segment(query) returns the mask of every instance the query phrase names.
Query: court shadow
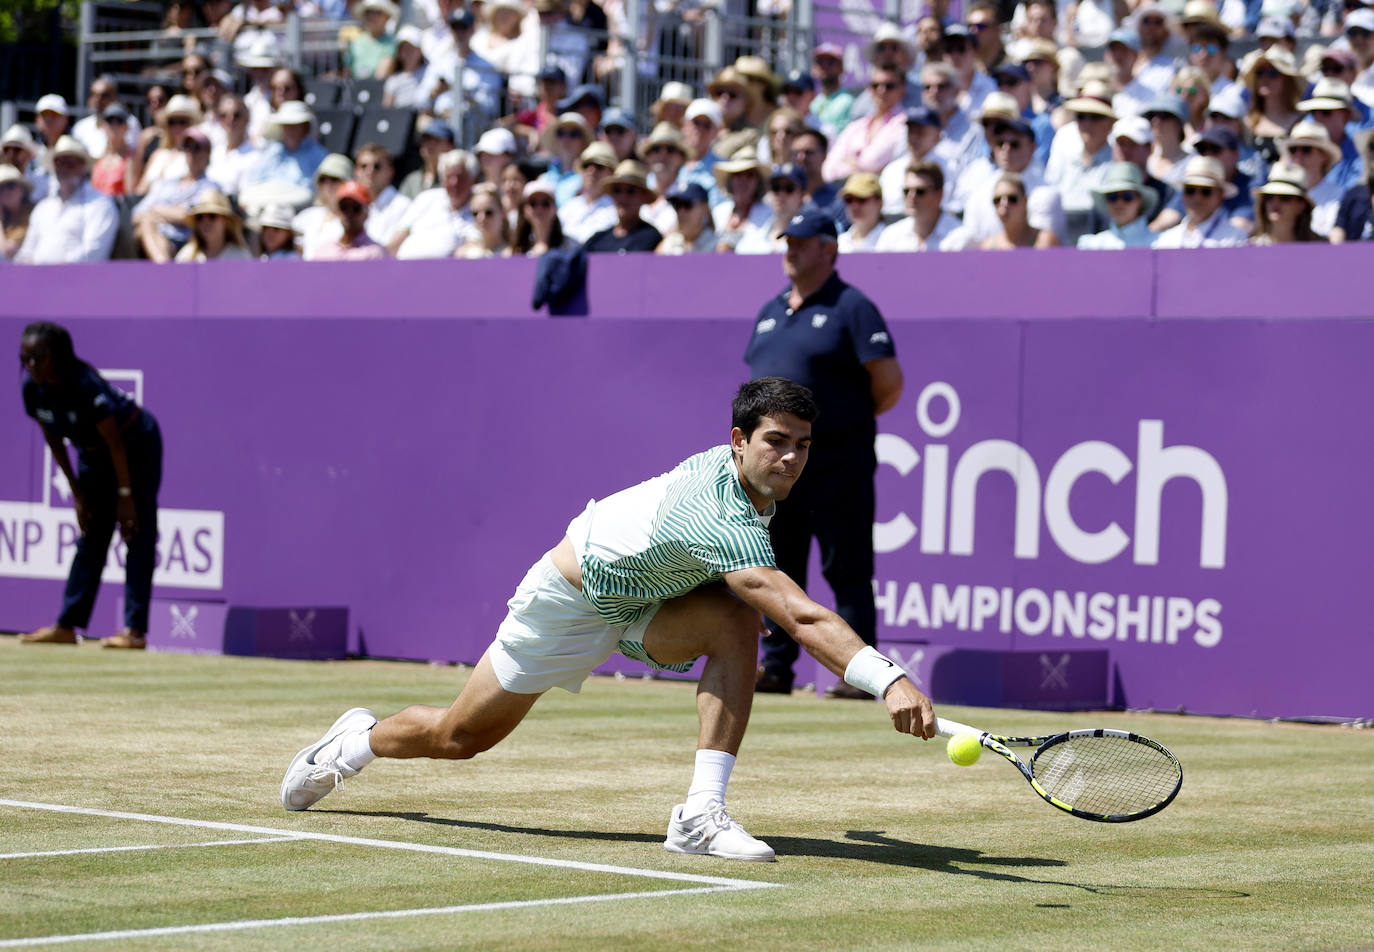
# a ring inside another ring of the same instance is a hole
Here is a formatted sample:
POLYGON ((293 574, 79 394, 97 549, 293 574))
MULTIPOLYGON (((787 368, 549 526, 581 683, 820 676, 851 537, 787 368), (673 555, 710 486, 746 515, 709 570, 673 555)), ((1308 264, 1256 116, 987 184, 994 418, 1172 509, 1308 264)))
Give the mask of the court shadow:
MULTIPOLYGON (((819 858, 841 859, 1014 881, 1041 882, 997 871, 1003 869, 1023 869, 1067 866, 1062 860, 1032 857, 990 856, 977 850, 915 843, 889 837, 878 831, 849 831, 843 839, 766 836, 767 840, 781 858, 803 856, 819 858)), ((524 835, 608 842, 623 842, 659 845, 663 840, 662 834, 612 832, 592 830, 565 830, 494 823, 442 817, 420 812, 340 810, 311 811, 329 814, 388 818, 455 828, 524 835)))

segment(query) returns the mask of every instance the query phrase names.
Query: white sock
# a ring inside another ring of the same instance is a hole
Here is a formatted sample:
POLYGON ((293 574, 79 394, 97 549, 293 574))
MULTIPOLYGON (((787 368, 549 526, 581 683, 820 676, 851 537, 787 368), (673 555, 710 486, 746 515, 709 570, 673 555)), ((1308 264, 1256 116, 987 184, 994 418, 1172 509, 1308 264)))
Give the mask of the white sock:
POLYGON ((354 770, 360 770, 377 758, 370 746, 370 739, 371 729, 364 731, 351 732, 341 737, 341 761, 354 770))
POLYGON ((709 749, 698 749, 696 753, 694 774, 685 805, 684 813, 688 815, 701 812, 710 800, 718 800, 723 804, 725 800, 725 793, 731 772, 736 760, 736 756, 727 752, 709 749))

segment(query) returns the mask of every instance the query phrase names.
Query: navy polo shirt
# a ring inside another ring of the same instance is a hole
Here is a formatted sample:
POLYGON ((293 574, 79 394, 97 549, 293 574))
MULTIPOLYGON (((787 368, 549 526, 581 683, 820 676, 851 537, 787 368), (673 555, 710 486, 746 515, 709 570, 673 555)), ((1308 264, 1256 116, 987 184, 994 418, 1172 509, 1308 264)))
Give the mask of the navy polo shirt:
POLYGON ((74 378, 56 386, 40 386, 26 373, 21 384, 25 413, 40 423, 46 431, 68 440, 79 449, 98 449, 106 445, 97 428, 104 419, 113 417, 122 429, 140 413, 139 409, 130 397, 104 380, 94 368, 83 362, 79 362, 74 378))
POLYGON ((794 311, 788 306, 789 287, 761 308, 744 356, 753 377, 782 376, 811 388, 821 413, 813 429, 819 438, 837 438, 848 432, 871 434, 876 431, 870 379, 864 363, 896 355, 889 329, 875 305, 861 292, 846 283, 835 273, 794 311))

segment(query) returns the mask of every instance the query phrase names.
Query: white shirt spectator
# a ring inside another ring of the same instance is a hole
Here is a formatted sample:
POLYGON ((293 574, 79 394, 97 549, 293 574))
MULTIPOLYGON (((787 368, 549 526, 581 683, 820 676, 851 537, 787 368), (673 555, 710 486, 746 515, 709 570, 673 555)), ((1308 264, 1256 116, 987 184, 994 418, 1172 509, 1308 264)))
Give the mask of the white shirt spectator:
POLYGON ((1193 227, 1187 219, 1178 225, 1161 233, 1152 246, 1157 249, 1177 249, 1207 247, 1227 247, 1247 244, 1248 235, 1231 223, 1224 209, 1220 207, 1216 213, 1198 227, 1193 227))
POLYGON ((786 239, 781 237, 773 238, 770 234, 773 224, 771 216, 763 227, 746 229, 736 245, 734 250, 736 254, 780 254, 786 251, 786 239))
POLYGON ((56 189, 34 207, 24 241, 15 259, 17 263, 40 264, 56 264, 107 260, 111 253, 120 220, 114 200, 96 190, 87 179, 73 194, 70 199, 64 200, 56 189))
POLYGON ((299 245, 303 259, 308 261, 314 259, 319 249, 331 241, 336 242, 342 238, 343 232, 342 224, 336 215, 324 205, 310 205, 293 218, 293 228, 299 236, 299 245))
POLYGON ((470 242, 481 242, 481 236, 467 208, 453 211, 450 197, 446 189, 438 187, 423 191, 414 199, 398 224, 398 230, 408 230, 409 234, 399 248, 396 257, 402 259, 442 258, 451 256, 459 247, 470 242))
POLYGON ((1160 53, 1138 67, 1131 85, 1138 84, 1148 90, 1156 97, 1167 95, 1171 87, 1173 78, 1180 65, 1179 60, 1171 55, 1160 53))
POLYGON ((238 148, 229 151, 220 150, 212 160, 207 170, 207 176, 226 196, 236 196, 246 183, 246 175, 258 160, 261 150, 253 144, 251 140, 246 139, 238 148))
POLYGON ((853 226, 838 236, 838 249, 840 253, 845 254, 856 252, 878 251, 878 243, 887 226, 880 222, 866 235, 861 238, 855 237, 853 226))
MULTIPOLYGON (((906 170, 913 161, 909 151, 888 164, 880 174, 879 179, 883 200, 882 213, 886 216, 901 216, 905 214, 903 192, 906 170)), ((951 176, 943 158, 937 154, 938 146, 928 153, 921 161, 930 161, 939 166, 944 177, 944 195, 947 199, 952 192, 956 180, 956 176, 951 176)))
POLYGON ((400 223, 412 204, 411 199, 401 195, 394 186, 389 185, 373 200, 365 226, 368 236, 379 244, 387 245, 399 229, 400 223))
POLYGON ((963 250, 967 245, 967 238, 960 228, 960 221, 948 213, 942 213, 931 235, 922 241, 916 234, 914 219, 907 217, 887 226, 880 237, 874 250, 881 252, 910 251, 954 251, 963 250))
POLYGON ((1135 116, 1139 116, 1150 102, 1160 95, 1152 88, 1143 83, 1138 76, 1120 91, 1114 95, 1112 102, 1113 110, 1119 118, 1135 116))
MULTIPOLYGON (((1048 184, 1041 172, 1032 166, 1019 173, 1027 191, 1027 204, 1028 222, 1033 229, 1053 231, 1062 240, 1066 231, 1064 214, 1057 189, 1048 184)), ((977 244, 1001 232, 1003 226, 997 216, 992 198, 1002 171, 996 168, 995 173, 985 178, 971 194, 964 211, 963 223, 971 244, 977 244)))
POLYGON ((618 220, 612 200, 603 194, 592 202, 579 193, 559 206, 558 215, 565 235, 580 243, 584 243, 591 235, 614 226, 618 220))
MULTIPOLYGON (((70 132, 87 150, 94 159, 104 155, 108 144, 106 134, 100 126, 98 117, 93 114, 82 118, 73 125, 70 132)), ((141 126, 137 118, 130 115, 127 123, 126 142, 130 151, 136 147, 141 130, 141 126)))
POLYGON ((1328 174, 1322 181, 1308 191, 1308 196, 1314 203, 1311 222, 1313 231, 1324 238, 1328 236, 1334 225, 1344 191, 1334 174, 1328 174))
MULTIPOLYGON (((749 217, 742 231, 747 231, 753 228, 767 228, 772 218, 772 212, 766 201, 758 201, 751 207, 749 217)), ((714 228, 718 234, 726 231, 729 220, 734 208, 734 202, 727 200, 716 204, 711 211, 714 228)))
POLYGON ((670 203, 662 198, 652 203, 647 203, 641 207, 640 217, 655 227, 662 235, 666 235, 675 230, 678 224, 676 211, 670 203))

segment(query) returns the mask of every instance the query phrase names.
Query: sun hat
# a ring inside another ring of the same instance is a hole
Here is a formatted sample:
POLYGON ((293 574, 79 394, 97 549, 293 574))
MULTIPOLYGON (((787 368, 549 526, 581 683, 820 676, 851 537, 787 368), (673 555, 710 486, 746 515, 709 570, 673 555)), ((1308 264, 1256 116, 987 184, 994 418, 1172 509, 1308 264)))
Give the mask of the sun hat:
POLYGON ((869 172, 854 172, 845 181, 839 192, 840 198, 851 196, 863 199, 881 196, 882 192, 880 181, 877 176, 869 172))
POLYGON ((1233 131, 1222 126, 1214 126, 1203 132, 1196 140, 1197 144, 1205 143, 1225 150, 1240 151, 1240 139, 1233 131))
POLYGON ((822 42, 816 46, 813 52, 812 57, 813 62, 817 59, 825 57, 836 59, 842 61, 844 56, 844 50, 842 46, 833 42, 822 42))
POLYGON ((217 215, 237 221, 238 217, 228 199, 221 192, 214 190, 204 191, 187 212, 188 217, 209 214, 217 215))
POLYGON ((19 171, 19 170, 8 164, 0 164, 0 184, 4 184, 8 182, 17 182, 28 191, 31 192, 35 184, 19 171))
POLYGON ((1141 41, 1138 33, 1133 29, 1126 27, 1120 27, 1110 32, 1107 46, 1117 42, 1136 52, 1141 50, 1141 41))
POLYGON ((270 227, 278 228, 295 232, 294 217, 294 211, 290 206, 282 205, 271 205, 263 209, 256 218, 256 227, 260 229, 270 227))
POLYGON ((615 150, 607 143, 597 141, 592 143, 585 148, 578 158, 575 164, 578 171, 589 165, 594 165, 614 170, 618 163, 615 150))
POLYGON ((572 111, 584 101, 590 101, 598 110, 605 109, 605 96, 601 88, 594 84, 581 84, 573 88, 565 98, 556 103, 555 108, 560 115, 572 111))
POLYGON ((340 203, 346 199, 353 199, 365 207, 371 205, 372 197, 369 190, 361 183, 354 181, 345 181, 336 192, 336 203, 340 203))
POLYGON ((1224 168, 1218 159, 1202 156, 1193 156, 1186 163, 1181 184, 1207 187, 1220 189, 1226 198, 1232 198, 1237 192, 1236 186, 1226 180, 1224 168))
POLYGON ((594 137, 593 131, 589 122, 579 113, 568 111, 560 114, 555 121, 547 125, 542 136, 542 143, 545 150, 553 153, 559 130, 565 128, 576 128, 582 133, 584 140, 590 142, 594 137))
POLYGON ((1311 208, 1315 204, 1308 193, 1306 172, 1301 168, 1287 163, 1279 162, 1270 169, 1268 179, 1265 184, 1252 190, 1252 194, 1257 201, 1262 195, 1290 196, 1303 198, 1311 208))
POLYGON ((1058 65, 1057 55, 1059 51, 1057 44, 1052 40, 1041 37, 1032 37, 1019 42, 1016 59, 1023 64, 1030 60, 1042 61, 1058 65))
POLYGON ((1244 82, 1250 82, 1257 71, 1261 63, 1265 63, 1282 74, 1294 78, 1300 78, 1302 74, 1293 55, 1287 48, 1280 46, 1271 46, 1267 51, 1260 51, 1250 61, 1242 72, 1242 78, 1244 82))
POLYGON ((782 91, 795 90, 799 91, 814 90, 816 85, 815 80, 808 69, 799 68, 788 71, 782 78, 782 91))
POLYGON ((282 126, 307 125, 313 129, 315 117, 313 113, 304 102, 298 100, 284 101, 280 107, 269 116, 266 133, 268 138, 280 138, 282 126))
POLYGON ((1141 218, 1147 221, 1152 218, 1158 203, 1158 196, 1154 189, 1146 186, 1140 168, 1132 162, 1114 162, 1108 168, 1102 182, 1092 188, 1094 204, 1103 215, 1108 214, 1105 196, 1112 193, 1127 191, 1134 191, 1142 197, 1142 207, 1141 218))
POLYGON ((171 97, 163 110, 163 117, 168 118, 175 116, 182 116, 188 118, 193 122, 199 122, 201 118, 201 110, 199 104, 190 96, 183 94, 178 94, 171 97))
POLYGON ((1270 16, 1262 18, 1254 33, 1256 38, 1291 39, 1295 37, 1295 28, 1291 20, 1270 16))
POLYGON ((711 169, 721 191, 728 191, 728 182, 731 177, 742 172, 753 171, 760 177, 766 187, 769 168, 759 160, 756 151, 753 147, 747 147, 732 154, 728 160, 716 163, 711 169))
POLYGON ((73 136, 64 134, 58 138, 52 149, 51 155, 55 158, 66 155, 75 156, 83 160, 87 167, 91 166, 93 158, 83 144, 73 136))
POLYGON ((1315 84, 1308 99, 1298 103, 1298 109, 1303 112, 1322 110, 1352 109, 1353 99, 1349 85, 1341 80, 1322 76, 1315 84))
POLYGON ((107 122, 112 121, 122 121, 127 123, 130 117, 128 109, 122 103, 114 103, 101 112, 100 118, 107 122))
POLYGON ((1021 109, 1016 99, 1010 94, 997 91, 987 93, 977 117, 978 122, 985 125, 988 121, 1011 121, 1021 118, 1021 109))
POLYGON ((1216 6, 1209 0, 1187 0, 1183 7, 1182 15, 1179 19, 1180 25, 1200 25, 1204 24, 1220 26, 1221 22, 1219 13, 1216 6))
POLYGON ((1311 145, 1326 153, 1333 165, 1343 158, 1342 150, 1334 144, 1327 129, 1315 120, 1309 118, 1301 121, 1294 125, 1288 136, 1280 139, 1279 144, 1281 154, 1285 160, 1291 161, 1289 149, 1294 145, 1311 145))
POLYGON ((737 58, 733 67, 740 73, 747 78, 764 84, 767 89, 767 96, 768 100, 774 100, 781 90, 782 80, 770 67, 767 62, 761 57, 753 55, 745 55, 737 58))
POLYGON ((1073 98, 1064 103, 1065 110, 1073 114, 1085 114, 1102 116, 1115 121, 1117 117, 1111 104, 1112 93, 1109 85, 1091 79, 1084 84, 1078 97, 1073 98))
POLYGON ((36 141, 27 127, 21 124, 15 123, 5 133, 3 139, 0 139, 0 147, 9 146, 15 146, 23 148, 32 155, 36 155, 39 151, 36 141))
POLYGON ((421 138, 429 137, 440 139, 455 145, 456 137, 451 127, 444 121, 436 118, 426 125, 420 133, 421 138))
POLYGON ((325 156, 318 165, 312 179, 317 186, 321 178, 331 178, 345 182, 351 180, 354 174, 354 164, 348 156, 336 152, 325 156))
POLYGON ((393 19, 399 16, 399 8, 388 0, 363 0, 355 7, 359 16, 371 12, 380 12, 386 14, 388 20, 393 19))
POLYGON ((910 41, 904 34, 900 26, 889 21, 885 21, 880 25, 864 48, 864 59, 872 64, 875 57, 878 45, 883 43, 894 42, 900 44, 906 52, 908 58, 912 58, 912 47, 910 41))
POLYGON ((548 196, 550 199, 554 199, 556 195, 554 183, 548 179, 538 178, 526 183, 522 192, 522 201, 526 201, 535 195, 540 194, 548 196))
POLYGON ((636 159, 625 159, 616 166, 613 175, 607 178, 602 184, 602 194, 609 194, 612 187, 616 185, 626 185, 634 187, 651 196, 653 192, 647 184, 648 172, 644 165, 636 159))
POLYGON ((748 103, 746 111, 751 112, 758 108, 761 101, 757 88, 749 82, 745 74, 733 66, 727 66, 718 71, 707 87, 708 95, 714 100, 720 91, 729 88, 733 88, 741 91, 748 103))
POLYGON ((274 34, 267 32, 257 32, 252 37, 244 51, 236 57, 239 66, 249 69, 278 67, 283 62, 279 43, 274 34))
POLYGON ((654 127, 649 136, 638 143, 636 150, 640 158, 646 162, 650 150, 656 146, 665 145, 672 147, 685 157, 690 157, 683 135, 672 123, 660 122, 654 127))

